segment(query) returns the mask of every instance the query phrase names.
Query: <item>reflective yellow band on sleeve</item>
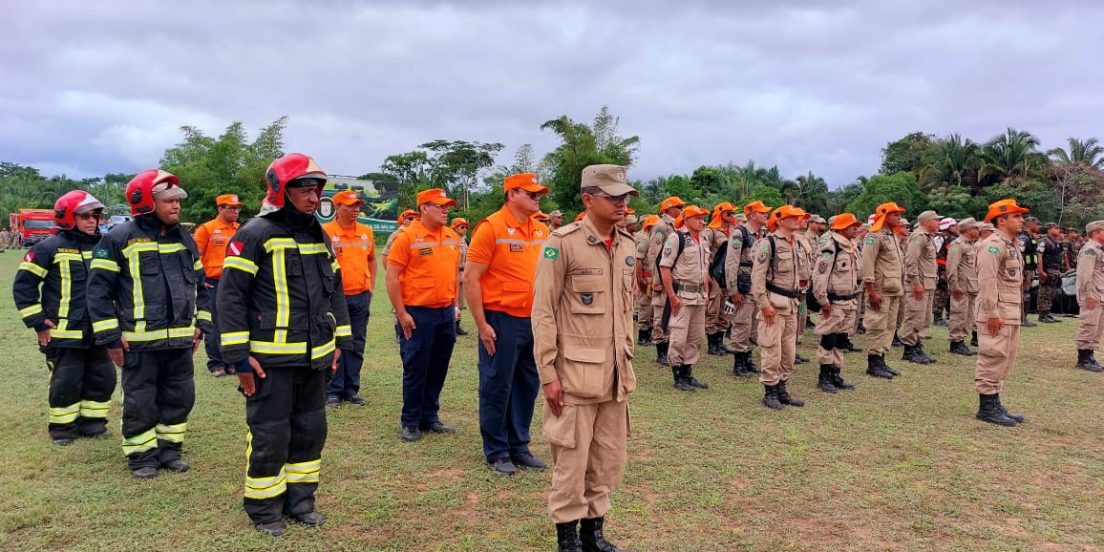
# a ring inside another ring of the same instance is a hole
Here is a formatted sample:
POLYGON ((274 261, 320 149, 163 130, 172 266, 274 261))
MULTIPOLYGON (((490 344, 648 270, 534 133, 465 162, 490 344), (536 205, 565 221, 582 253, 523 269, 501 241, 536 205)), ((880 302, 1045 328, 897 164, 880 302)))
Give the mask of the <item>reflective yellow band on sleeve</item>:
POLYGON ((184 423, 168 425, 164 424, 158 424, 155 428, 157 438, 172 443, 183 443, 187 423, 184 423))
POLYGON ((250 350, 255 353, 276 355, 287 354, 306 354, 307 350, 307 342, 296 342, 284 343, 250 340, 250 350))
POLYGON ((204 268, 201 261, 200 260, 195 260, 194 265, 193 264, 194 270, 199 271, 204 270, 204 268))
POLYGON ((80 416, 86 418, 107 418, 110 403, 109 401, 99 402, 98 401, 82 400, 80 403, 80 416))
POLYGON ((154 427, 140 434, 129 438, 124 436, 122 448, 125 455, 129 455, 144 452, 153 449, 157 447, 157 437, 154 427))
POLYGON ((42 313, 43 311, 42 305, 37 303, 21 309, 20 308, 19 312, 22 318, 27 318, 34 315, 42 313))
POLYGON ((119 328, 119 324, 118 319, 112 318, 94 322, 92 326, 95 333, 99 333, 105 331, 117 329, 119 328))
POLYGON ((62 407, 51 407, 49 410, 49 423, 54 424, 66 424, 74 422, 78 417, 80 410, 80 402, 68 406, 62 407))
POLYGON ((56 329, 51 329, 50 334, 51 338, 60 339, 83 339, 83 332, 80 330, 56 329))
POLYGON ((284 465, 284 471, 286 475, 286 481, 288 484, 301 483, 319 483, 319 477, 321 460, 316 460, 298 463, 288 463, 284 465))
POLYGON ((24 270, 36 275, 42 278, 46 278, 48 274, 48 270, 40 266, 30 262, 24 261, 19 264, 18 270, 24 270))
POLYGON ((196 319, 199 320, 208 322, 212 321, 211 312, 204 310, 198 310, 196 313, 196 319))
POLYGON ((113 272, 119 272, 120 268, 117 262, 109 259, 93 259, 90 265, 90 269, 94 270, 97 269, 105 270, 113 272))
POLYGON ((335 337, 352 337, 351 325, 346 324, 344 325, 337 325, 335 332, 335 337))
POLYGON ((334 352, 335 348, 335 340, 331 339, 330 341, 317 347, 313 347, 311 351, 311 359, 318 359, 334 352))
POLYGON ((243 258, 234 256, 226 257, 223 264, 223 269, 236 269, 252 275, 256 275, 258 271, 258 266, 253 262, 243 258))
POLYGON ((246 344, 249 343, 249 331, 240 331, 238 332, 225 332, 221 334, 220 339, 221 346, 226 346, 246 344))
POLYGON ((340 270, 340 266, 339 262, 335 259, 331 264, 331 267, 334 272, 336 272, 340 270))

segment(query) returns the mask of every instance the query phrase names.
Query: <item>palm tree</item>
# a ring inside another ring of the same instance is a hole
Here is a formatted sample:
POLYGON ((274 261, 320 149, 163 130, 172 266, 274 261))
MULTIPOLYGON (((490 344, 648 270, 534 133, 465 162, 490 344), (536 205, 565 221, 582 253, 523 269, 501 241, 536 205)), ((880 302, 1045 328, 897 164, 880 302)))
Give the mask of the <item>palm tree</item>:
POLYGON ((1027 131, 1019 131, 1009 127, 1006 132, 993 138, 982 147, 980 155, 982 160, 979 178, 994 177, 1001 182, 1026 178, 1035 174, 1047 164, 1047 158, 1038 151, 1039 140, 1027 131))
POLYGON ((951 134, 950 136, 937 142, 935 148, 925 154, 924 165, 920 172, 920 181, 928 185, 927 187, 969 186, 977 191, 978 171, 982 164, 979 145, 969 139, 964 139, 958 134, 951 134))
POLYGON ((1069 147, 1068 151, 1062 148, 1054 148, 1047 152, 1055 164, 1077 164, 1096 169, 1104 169, 1104 147, 1100 146, 1096 138, 1090 138, 1083 140, 1071 137, 1067 140, 1069 147))
POLYGON ((817 212, 826 209, 827 203, 828 186, 825 180, 809 171, 808 174, 799 176, 792 180, 784 181, 782 192, 788 203, 802 207, 811 212, 817 212))

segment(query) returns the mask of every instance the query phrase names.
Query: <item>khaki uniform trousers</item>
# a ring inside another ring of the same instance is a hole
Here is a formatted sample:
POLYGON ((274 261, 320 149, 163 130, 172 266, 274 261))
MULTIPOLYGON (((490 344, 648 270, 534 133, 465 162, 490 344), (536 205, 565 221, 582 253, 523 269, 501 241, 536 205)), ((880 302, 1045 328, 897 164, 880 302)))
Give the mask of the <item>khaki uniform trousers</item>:
MULTIPOLYGON (((831 306, 832 311, 830 317, 825 317, 822 310, 814 331, 817 335, 840 334, 849 334, 854 331, 857 324, 858 308, 858 298, 847 301, 833 302, 831 306)), ((827 350, 818 345, 817 356, 820 365, 832 365, 842 367, 844 363, 842 349, 835 348, 827 350)))
POLYGON ((904 344, 914 346, 921 344, 921 338, 923 334, 933 323, 933 309, 935 294, 935 289, 926 289, 922 299, 917 300, 910 287, 906 285, 905 302, 905 317, 902 331, 899 337, 904 344))
POLYGON ((1096 350, 1104 332, 1104 308, 1099 304, 1096 309, 1090 310, 1082 307, 1079 316, 1079 325, 1076 337, 1077 350, 1096 350))
POLYGON ((797 330, 796 343, 800 344, 801 340, 805 333, 807 324, 809 317, 809 313, 807 303, 807 296, 809 292, 808 291, 802 292, 797 313, 798 317, 797 324, 797 330))
POLYGON ((1013 326, 1006 323, 996 337, 990 335, 986 322, 977 322, 976 326, 979 336, 978 358, 975 375, 975 387, 978 393, 982 395, 997 394, 1001 392, 1003 384, 1010 374, 1019 351, 1019 338, 1020 326, 1013 326))
MULTIPOLYGON (((867 303, 864 315, 864 326, 866 330, 866 355, 871 356, 884 356, 890 350, 900 311, 902 296, 886 296, 882 295, 882 301, 881 310, 875 310, 867 303)), ((864 297, 867 301, 869 297, 864 297)))
POLYGON ((744 304, 737 309, 732 321, 731 342, 733 351, 741 353, 750 352, 758 344, 757 329, 759 324, 758 317, 758 308, 756 302, 751 298, 750 294, 746 294, 744 304))
POLYGON ((544 408, 543 433, 550 443, 553 462, 552 484, 548 502, 549 512, 553 523, 567 523, 586 518, 603 517, 610 508, 610 495, 620 483, 627 457, 627 438, 629 434, 629 420, 628 401, 609 401, 584 405, 564 404, 560 417, 555 417, 546 402, 544 408))
POLYGON ((955 299, 953 294, 951 294, 950 318, 949 325, 949 341, 953 343, 963 341, 971 336, 971 333, 976 326, 976 308, 977 294, 972 294, 964 292, 961 299, 955 299))
POLYGON ((713 281, 711 281, 708 303, 706 311, 706 333, 710 335, 716 333, 723 333, 727 335, 730 329, 733 315, 728 315, 723 312, 723 305, 726 298, 721 288, 713 281))
MULTIPOLYGON (((796 305, 792 313, 786 315, 776 314, 773 325, 768 325, 760 320, 758 326, 758 342, 761 349, 761 367, 760 382, 766 385, 774 385, 782 381, 787 381, 794 371, 794 366, 797 338, 797 310, 796 305)), ((755 316, 761 317, 761 312, 755 316)))
POLYGON ((662 292, 657 292, 653 291, 651 298, 652 318, 653 323, 652 328, 652 339, 654 343, 668 343, 668 331, 662 327, 661 321, 666 300, 666 295, 662 292))
POLYGON ((652 308, 651 304, 652 300, 650 293, 643 291, 639 291, 635 306, 637 317, 637 326, 638 330, 650 331, 653 326, 653 321, 652 308))
POLYGON ((694 365, 699 360, 704 339, 706 319, 705 314, 707 305, 688 305, 684 303, 680 308, 678 314, 671 317, 668 328, 670 344, 668 353, 669 361, 672 366, 685 365, 694 365))

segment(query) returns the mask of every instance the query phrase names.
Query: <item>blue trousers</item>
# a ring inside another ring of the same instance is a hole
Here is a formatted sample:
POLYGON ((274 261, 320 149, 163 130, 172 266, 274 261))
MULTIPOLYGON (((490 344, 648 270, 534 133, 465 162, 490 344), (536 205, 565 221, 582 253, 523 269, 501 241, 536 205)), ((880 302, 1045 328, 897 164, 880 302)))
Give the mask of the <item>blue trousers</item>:
POLYGON ((212 331, 205 334, 204 338, 205 346, 205 350, 208 358, 207 365, 207 369, 212 372, 219 369, 226 369, 225 363, 222 358, 220 346, 220 333, 218 326, 217 301, 216 301, 219 279, 205 278, 205 282, 209 288, 208 295, 211 299, 210 304, 210 311, 212 319, 211 327, 212 331))
POLYGON ((340 399, 349 399, 358 395, 360 387, 360 375, 363 362, 371 300, 372 296, 371 292, 366 291, 358 295, 345 295, 353 339, 353 348, 349 350, 342 350, 337 369, 332 379, 327 386, 327 396, 337 396, 340 399))
POLYGON ((530 318, 519 318, 501 312, 486 310, 485 315, 488 324, 494 329, 496 336, 494 356, 489 355, 481 340, 479 344, 479 404, 480 426, 485 457, 488 462, 529 453, 530 429, 535 403, 540 387, 538 374, 533 353, 534 342, 530 318))
MULTIPOLYGON (((403 405, 401 413, 401 426, 406 427, 418 427, 423 428, 440 421, 438 416, 440 394, 443 388, 456 339, 454 307, 432 308, 407 306, 406 310, 413 318, 415 326, 410 339, 400 338, 400 354, 403 364, 403 405)), ((402 337, 401 327, 396 332, 402 337)))

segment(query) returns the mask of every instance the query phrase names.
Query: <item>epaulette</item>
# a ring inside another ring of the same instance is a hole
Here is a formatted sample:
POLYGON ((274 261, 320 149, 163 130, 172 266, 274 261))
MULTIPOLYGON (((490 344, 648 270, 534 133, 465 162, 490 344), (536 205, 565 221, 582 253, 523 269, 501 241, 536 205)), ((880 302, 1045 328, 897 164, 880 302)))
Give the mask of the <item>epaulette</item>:
POLYGON ((567 235, 581 228, 582 224, 581 222, 573 222, 553 230, 551 234, 558 237, 562 237, 567 235))

